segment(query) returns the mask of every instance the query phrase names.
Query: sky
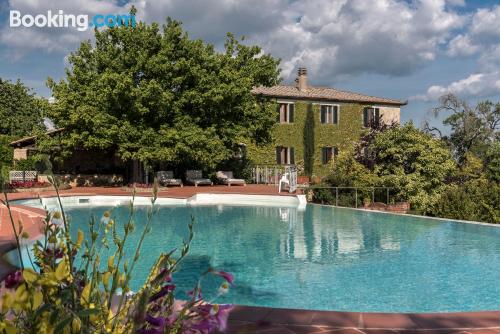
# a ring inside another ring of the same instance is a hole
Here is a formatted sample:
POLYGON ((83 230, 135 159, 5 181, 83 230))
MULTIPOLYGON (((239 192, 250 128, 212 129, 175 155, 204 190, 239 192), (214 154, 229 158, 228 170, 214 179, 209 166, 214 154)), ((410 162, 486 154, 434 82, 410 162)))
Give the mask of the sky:
POLYGON ((326 86, 372 95, 408 101, 408 105, 402 108, 401 117, 403 122, 412 121, 419 126, 426 120, 437 126, 442 120, 435 119, 430 110, 438 105, 440 96, 451 92, 473 104, 488 99, 500 103, 500 1, 444 0, 195 0, 74 0, 0 0, 0 78, 14 80, 20 79, 38 95, 50 97, 51 93, 45 84, 48 76, 58 80, 64 78, 67 55, 78 48, 80 42, 92 38, 93 30, 79 31, 75 28, 9 27, 9 11, 14 10, 33 15, 61 10, 68 14, 126 14, 132 4, 138 9, 137 18, 142 21, 164 23, 167 17, 182 21, 191 38, 200 38, 222 49, 226 33, 231 32, 237 36, 245 36, 245 43, 261 45, 263 51, 281 59, 283 83, 293 83, 298 66, 307 66, 310 85, 326 86))

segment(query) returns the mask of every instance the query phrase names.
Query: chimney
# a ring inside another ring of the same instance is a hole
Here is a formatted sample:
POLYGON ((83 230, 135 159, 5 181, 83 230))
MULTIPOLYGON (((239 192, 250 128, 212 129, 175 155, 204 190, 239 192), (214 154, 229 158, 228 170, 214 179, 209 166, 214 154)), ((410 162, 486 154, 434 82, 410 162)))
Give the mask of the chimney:
POLYGON ((304 67, 300 67, 298 70, 298 76, 296 80, 297 84, 297 89, 298 87, 299 91, 307 91, 308 87, 307 76, 307 69, 304 67))

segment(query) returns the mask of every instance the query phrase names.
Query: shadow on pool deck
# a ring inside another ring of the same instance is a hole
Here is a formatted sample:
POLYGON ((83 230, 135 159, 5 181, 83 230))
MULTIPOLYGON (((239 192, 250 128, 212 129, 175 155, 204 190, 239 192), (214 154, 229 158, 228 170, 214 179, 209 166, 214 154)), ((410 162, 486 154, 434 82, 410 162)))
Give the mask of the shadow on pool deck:
POLYGON ((241 306, 236 306, 230 316, 229 325, 227 333, 298 333, 325 333, 352 334, 401 333, 440 333, 461 334, 500 333, 500 312, 443 313, 431 314, 366 313, 297 310, 241 306))

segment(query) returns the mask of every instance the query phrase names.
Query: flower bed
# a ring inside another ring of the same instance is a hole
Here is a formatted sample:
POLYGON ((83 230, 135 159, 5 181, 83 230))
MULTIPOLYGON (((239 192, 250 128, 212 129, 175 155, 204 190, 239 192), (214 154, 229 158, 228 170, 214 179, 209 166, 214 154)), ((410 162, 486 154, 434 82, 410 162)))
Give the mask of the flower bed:
POLYGON ((12 181, 9 185, 10 190, 11 189, 18 189, 37 188, 42 188, 49 187, 52 185, 51 184, 47 182, 29 181, 12 181))

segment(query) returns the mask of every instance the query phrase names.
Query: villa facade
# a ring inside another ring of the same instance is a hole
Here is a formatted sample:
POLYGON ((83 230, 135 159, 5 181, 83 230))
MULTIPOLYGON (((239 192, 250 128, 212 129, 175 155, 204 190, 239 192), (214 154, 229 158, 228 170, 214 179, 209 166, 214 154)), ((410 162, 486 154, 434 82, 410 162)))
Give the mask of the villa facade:
POLYGON ((400 108, 407 103, 398 100, 371 96, 324 87, 315 87, 308 84, 306 68, 299 68, 295 85, 281 85, 270 87, 257 87, 252 90, 253 94, 270 98, 276 101, 279 112, 277 122, 273 130, 273 143, 262 148, 249 143, 245 143, 247 157, 257 165, 297 165, 300 174, 320 176, 326 175, 330 166, 338 153, 359 139, 363 132, 375 122, 383 122, 388 124, 400 122, 400 108))

